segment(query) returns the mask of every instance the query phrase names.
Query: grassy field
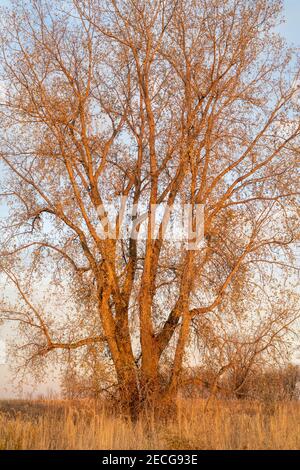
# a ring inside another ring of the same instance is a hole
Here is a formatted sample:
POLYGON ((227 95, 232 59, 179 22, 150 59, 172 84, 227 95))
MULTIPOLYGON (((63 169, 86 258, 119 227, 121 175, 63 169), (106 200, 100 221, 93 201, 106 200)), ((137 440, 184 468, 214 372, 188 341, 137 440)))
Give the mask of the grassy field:
POLYGON ((200 400, 187 400, 179 399, 177 405, 177 411, 166 420, 158 420, 151 416, 145 417, 135 424, 114 415, 106 409, 92 402, 75 402, 54 400, 34 401, 0 401, 0 449, 137 449, 300 449, 300 402, 294 402, 273 404, 236 401, 216 401, 204 412, 204 402, 200 400))

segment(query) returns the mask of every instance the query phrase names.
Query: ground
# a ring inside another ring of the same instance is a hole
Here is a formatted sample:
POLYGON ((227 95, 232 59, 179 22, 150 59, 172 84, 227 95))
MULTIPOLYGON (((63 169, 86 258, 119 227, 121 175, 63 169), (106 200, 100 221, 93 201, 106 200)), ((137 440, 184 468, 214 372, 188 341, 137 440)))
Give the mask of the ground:
POLYGON ((142 418, 134 425, 128 419, 114 415, 108 406, 90 401, 69 401, 51 400, 29 401, 0 401, 0 449, 139 449, 292 449, 300 449, 300 402, 276 403, 262 403, 246 401, 213 401, 206 411, 204 400, 180 399, 177 403, 177 409, 162 420, 150 415, 142 418))

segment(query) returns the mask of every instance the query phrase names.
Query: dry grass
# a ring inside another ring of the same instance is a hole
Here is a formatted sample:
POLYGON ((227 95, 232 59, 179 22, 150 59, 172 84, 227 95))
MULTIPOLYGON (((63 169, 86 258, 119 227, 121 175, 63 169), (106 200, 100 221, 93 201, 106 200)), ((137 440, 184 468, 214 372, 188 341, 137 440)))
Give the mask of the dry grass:
POLYGON ((204 403, 200 400, 181 400, 177 402, 177 412, 163 422, 155 420, 153 416, 141 420, 135 425, 110 413, 106 410, 90 402, 76 403, 57 401, 46 401, 24 402, 18 401, 0 402, 0 449, 162 449, 300 449, 300 402, 268 404, 245 402, 227 402, 215 401, 208 411, 204 412, 204 403))

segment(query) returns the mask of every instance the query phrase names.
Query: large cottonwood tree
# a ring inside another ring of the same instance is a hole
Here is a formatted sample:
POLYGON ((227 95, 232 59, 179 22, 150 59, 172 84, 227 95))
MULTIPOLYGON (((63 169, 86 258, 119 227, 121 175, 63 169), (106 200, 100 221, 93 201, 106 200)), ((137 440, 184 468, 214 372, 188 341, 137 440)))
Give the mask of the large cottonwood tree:
POLYGON ((280 311, 280 286, 275 284, 278 279, 294 279, 294 244, 297 240, 297 200, 299 193, 296 162, 299 155, 299 59, 274 30, 280 18, 282 4, 277 0, 136 0, 76 0, 70 1, 18 0, 2 13, 1 42, 1 148, 2 196, 10 209, 10 215, 3 226, 0 265, 3 277, 13 285, 17 300, 13 305, 8 297, 2 304, 2 317, 19 323, 24 343, 20 349, 28 361, 58 352, 98 346, 112 361, 122 397, 134 413, 139 403, 150 402, 158 394, 175 394, 194 328, 198 326, 198 334, 207 335, 217 312, 226 325, 226 315, 250 315, 259 293, 264 317, 268 319, 268 303, 277 303, 278 317, 269 319, 269 324, 289 325, 295 309, 280 311), (152 204, 204 204, 204 241, 199 250, 186 250, 184 244, 165 242, 162 227, 157 238, 117 240, 100 236, 99 223, 107 231, 108 204, 116 204, 121 196, 146 209, 150 234, 152 204), (44 284, 57 286, 47 312, 44 304, 38 307, 31 294, 41 278, 44 284), (168 382, 160 380, 160 367, 166 357, 168 382), (65 299, 60 288, 70 295, 68 307, 60 305, 65 299))

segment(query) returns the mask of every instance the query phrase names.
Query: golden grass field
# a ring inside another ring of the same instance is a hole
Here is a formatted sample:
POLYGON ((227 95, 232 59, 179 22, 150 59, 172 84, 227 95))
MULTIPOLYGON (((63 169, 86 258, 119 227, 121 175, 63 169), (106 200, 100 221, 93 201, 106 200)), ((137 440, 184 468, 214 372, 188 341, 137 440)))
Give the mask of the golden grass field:
POLYGON ((180 399, 177 403, 177 411, 167 419, 159 420, 151 416, 145 417, 135 424, 114 415, 106 409, 90 401, 77 403, 68 401, 51 400, 33 401, 0 401, 0 449, 114 449, 174 449, 300 449, 300 402, 276 403, 263 403, 236 401, 214 401, 206 411, 204 411, 205 401, 198 399, 180 399))

